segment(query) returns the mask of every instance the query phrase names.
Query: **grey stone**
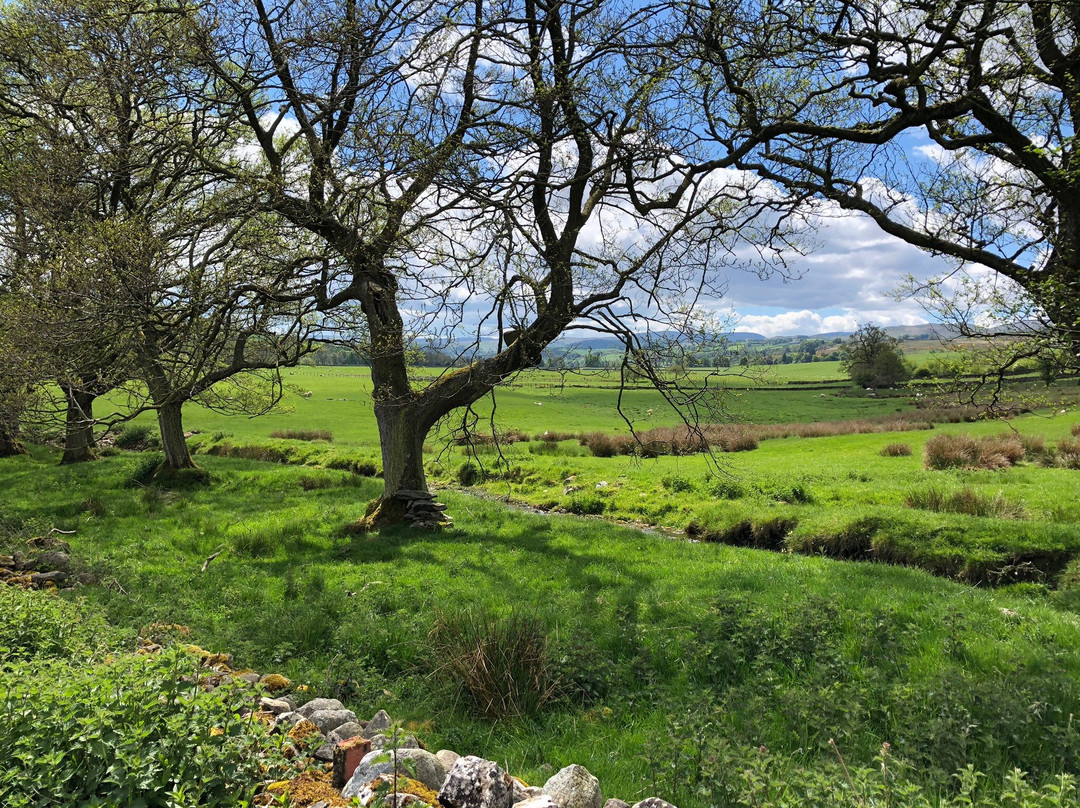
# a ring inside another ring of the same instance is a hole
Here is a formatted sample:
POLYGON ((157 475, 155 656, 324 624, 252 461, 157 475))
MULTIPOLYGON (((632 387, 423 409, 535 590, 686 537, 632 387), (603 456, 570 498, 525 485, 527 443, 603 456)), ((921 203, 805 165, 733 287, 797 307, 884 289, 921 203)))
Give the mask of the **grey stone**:
MULTIPOLYGON (((409 735, 407 736, 399 736, 396 743, 396 747, 402 749, 416 749, 420 748, 420 744, 415 736, 409 735)), ((379 733, 370 738, 372 749, 383 749, 390 745, 390 739, 386 735, 379 733)))
POLYGON ((473 756, 466 756, 458 759, 450 770, 445 783, 439 793, 439 801, 447 808, 511 808, 513 791, 513 779, 500 768, 496 763, 473 756))
POLYGON ((390 728, 392 721, 388 714, 383 710, 379 710, 371 720, 366 725, 363 732, 363 737, 369 739, 381 733, 385 730, 390 728))
POLYGON ((604 804, 603 808, 632 808, 629 804, 622 800, 615 798, 609 798, 604 804))
POLYGON ((304 716, 298 712, 291 711, 277 716, 273 725, 274 729, 282 729, 287 730, 304 720, 304 716))
POLYGON ((37 572, 31 573, 30 579, 33 586, 43 586, 50 582, 58 586, 66 582, 68 576, 66 572, 60 571, 53 571, 49 572, 37 572))
POLYGON ((529 796, 526 792, 527 785, 517 777, 511 776, 512 780, 512 800, 514 804, 527 800, 529 796))
POLYGON ((532 799, 537 797, 544 796, 542 788, 535 786, 530 786, 523 789, 523 799, 532 799))
POLYGON ((247 672, 236 674, 237 678, 249 684, 254 685, 259 683, 261 677, 257 672, 247 672))
POLYGON ((268 712, 276 716, 292 711, 292 707, 287 701, 283 700, 266 697, 262 697, 259 702, 259 706, 261 710, 268 712))
POLYGON ((435 754, 438 759, 442 762, 447 771, 450 771, 454 764, 460 757, 460 755, 452 750, 443 749, 437 751, 435 754))
POLYGON ((355 713, 351 711, 342 709, 338 710, 331 709, 314 711, 308 715, 308 719, 314 724, 325 734, 337 729, 339 727, 348 723, 355 723, 356 719, 355 713))
POLYGON ((63 552, 54 551, 40 553, 35 555, 29 560, 29 564, 35 569, 43 571, 56 570, 60 570, 67 571, 70 567, 70 556, 63 552))
POLYGON ((633 808, 676 808, 675 806, 668 802, 656 797, 649 797, 634 804, 633 808))
POLYGON ((327 762, 332 762, 336 743, 331 737, 328 742, 320 746, 315 752, 313 756, 316 760, 327 762))
POLYGON ((561 808, 548 794, 535 797, 529 798, 514 803, 513 808, 561 808))
POLYGON ((423 749, 399 749, 395 751, 373 750, 365 755, 342 791, 343 797, 350 798, 358 795, 364 786, 380 775, 393 773, 394 768, 393 756, 396 756, 399 771, 415 778, 434 791, 440 789, 446 779, 446 770, 434 755, 423 749))
POLYGON ((553 799, 562 808, 602 808, 603 800, 598 779, 581 766, 576 764, 571 764, 553 775, 543 786, 543 793, 553 799))
POLYGON ((329 739, 336 743, 362 734, 363 727, 358 723, 353 721, 344 724, 329 733, 329 739))
POLYGON ((305 718, 309 718, 314 713, 320 711, 339 711, 345 709, 343 704, 337 699, 315 698, 295 710, 305 718))

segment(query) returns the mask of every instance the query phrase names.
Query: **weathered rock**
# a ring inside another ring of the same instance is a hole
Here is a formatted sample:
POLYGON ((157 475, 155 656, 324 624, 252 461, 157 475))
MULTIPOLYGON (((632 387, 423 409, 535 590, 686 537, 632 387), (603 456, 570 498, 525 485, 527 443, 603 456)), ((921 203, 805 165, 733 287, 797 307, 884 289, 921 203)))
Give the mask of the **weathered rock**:
POLYGON ((310 718, 315 712, 322 711, 340 711, 345 710, 344 706, 338 699, 314 698, 295 710, 306 718, 310 718))
POLYGON ((460 757, 460 755, 452 750, 443 749, 437 751, 435 754, 438 759, 442 762, 447 771, 449 772, 455 763, 460 757))
POLYGON ((436 801, 434 793, 420 782, 407 777, 400 777, 395 781, 391 775, 382 775, 363 787, 356 798, 362 806, 368 806, 374 804, 378 798, 381 790, 394 789, 388 793, 384 793, 381 804, 391 808, 418 808, 436 801))
MULTIPOLYGON (((267 697, 262 697, 259 702, 259 706, 261 710, 268 712, 276 716, 292 711, 292 707, 287 701, 279 699, 274 699, 267 697)), ((240 678, 244 678, 244 674, 239 674, 240 678)))
POLYGON ((328 742, 319 747, 315 752, 313 756, 315 759, 325 762, 333 762, 334 750, 337 744, 332 739, 328 739, 328 742))
POLYGON ((496 763, 473 756, 460 757, 454 764, 438 796, 440 802, 447 808, 508 808, 512 805, 513 779, 500 768, 496 763))
POLYGON ((399 773, 411 776, 429 788, 436 791, 442 786, 447 776, 446 770, 432 753, 420 749, 400 749, 395 751, 373 750, 365 755, 342 791, 346 798, 357 796, 365 785, 380 775, 394 773, 394 754, 396 756, 399 773))
POLYGON ((366 725, 362 734, 362 736, 369 739, 391 727, 392 721, 389 715, 383 710, 379 710, 366 725))
POLYGON ((46 571, 55 570, 66 571, 70 568, 71 564, 70 556, 65 552, 52 551, 35 554, 28 560, 27 565, 35 570, 46 571))
POLYGON ((327 709, 329 710, 318 710, 311 713, 308 718, 312 723, 319 727, 320 731, 326 734, 347 723, 355 723, 356 717, 352 711, 343 709, 337 710, 327 709))
POLYGON ((361 735, 363 728, 358 722, 352 721, 342 725, 329 733, 329 739, 337 743, 361 735))
POLYGON ((603 801, 599 780, 580 765, 573 764, 564 768, 551 777, 543 787, 543 793, 551 798, 562 808, 602 808, 603 801))
POLYGON ((539 796, 530 798, 514 803, 513 808, 561 808, 549 795, 541 795, 539 796))
POLYGON ((632 808, 629 804, 622 800, 615 798, 609 798, 604 804, 603 808, 632 808))
POLYGON ((258 673, 249 671, 236 674, 237 678, 241 679, 241 680, 253 685, 259 683, 261 677, 258 673))
POLYGON ((675 808, 677 807, 662 799, 655 797, 649 797, 634 804, 633 808, 675 808))
POLYGON ((49 583, 59 586, 65 583, 68 577, 66 572, 60 571, 52 571, 48 572, 35 572, 30 575, 31 584, 36 587, 43 587, 49 583))
MULTIPOLYGON (((420 744, 415 736, 410 735, 406 736, 399 736, 396 743, 397 748, 405 749, 409 748, 416 749, 420 748, 420 744)), ((389 737, 381 733, 375 735, 370 738, 373 749, 382 749, 391 744, 389 737)))
POLYGON ((274 721, 273 726, 276 729, 288 729, 307 719, 299 712, 291 711, 290 712, 279 714, 274 721))
POLYGON ((530 795, 526 794, 526 789, 529 788, 525 782, 516 777, 512 776, 512 800, 514 804, 530 799, 530 795))

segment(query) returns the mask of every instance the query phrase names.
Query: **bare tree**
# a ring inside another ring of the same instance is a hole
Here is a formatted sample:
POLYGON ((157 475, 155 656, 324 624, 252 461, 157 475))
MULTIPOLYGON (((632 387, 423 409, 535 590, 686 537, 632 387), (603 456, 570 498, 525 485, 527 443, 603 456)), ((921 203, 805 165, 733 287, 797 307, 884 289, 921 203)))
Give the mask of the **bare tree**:
POLYGON ((341 0, 316 6, 239 0, 222 7, 207 60, 246 120, 249 151, 217 167, 224 178, 252 189, 264 207, 322 240, 333 260, 295 278, 294 295, 328 313, 358 302, 366 331, 384 468, 385 493, 368 511, 367 525, 402 519, 411 500, 427 497, 422 445, 434 426, 455 409, 468 408, 515 374, 539 364, 546 346, 570 328, 618 333, 628 346, 641 348, 649 331, 689 327, 721 283, 718 270, 732 262, 731 245, 738 230, 748 242, 788 231, 782 215, 754 218, 781 201, 759 195, 746 175, 721 180, 716 171, 734 164, 734 155, 703 152, 695 125, 680 105, 690 73, 669 48, 680 27, 671 7, 589 1, 570 3, 341 0), (423 383, 410 379, 408 353, 417 340, 454 353, 459 366, 423 383), (492 356, 479 351, 485 335, 498 343, 492 356))
POLYGON ((958 268, 987 268, 994 273, 961 283, 951 276, 911 287, 932 311, 969 335, 1006 337, 1016 348, 1000 355, 1008 363, 1043 354, 1076 369, 1080 348, 1080 173, 1076 168, 1076 117, 1080 102, 1080 5, 1059 0, 951 0, 883 2, 876 0, 830 0, 812 4, 749 4, 734 18, 717 3, 691 5, 688 25, 698 46, 704 87, 719 84, 734 102, 742 127, 763 141, 741 164, 799 194, 824 199, 840 210, 867 215, 885 232, 936 255, 950 257, 958 268))

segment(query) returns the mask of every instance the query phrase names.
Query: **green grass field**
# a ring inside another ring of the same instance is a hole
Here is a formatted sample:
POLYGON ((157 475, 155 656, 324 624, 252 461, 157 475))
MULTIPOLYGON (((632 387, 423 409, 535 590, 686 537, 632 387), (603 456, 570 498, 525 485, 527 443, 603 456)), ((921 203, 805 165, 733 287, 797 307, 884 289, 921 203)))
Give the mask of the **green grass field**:
MULTIPOLYGON (((36 446, 32 455, 0 461, 0 554, 54 527, 65 530, 88 583, 71 594, 131 633, 152 623, 187 624, 199 646, 233 652, 240 664, 283 673, 368 715, 380 707, 411 723, 428 745, 488 756, 532 783, 575 761, 600 777, 606 795, 634 801, 655 793, 683 808, 747 805, 1074 805, 1071 776, 1080 773, 1080 562, 1080 470, 1063 466, 1054 446, 1073 440, 1076 412, 1044 412, 1001 422, 953 423, 915 431, 765 439, 752 451, 717 455, 718 469, 705 456, 595 457, 575 439, 447 447, 434 435, 428 470, 456 525, 435 534, 401 529, 357 537, 343 531, 381 490, 381 481, 327 466, 379 462, 365 371, 305 367, 292 371, 288 408, 261 419, 228 418, 191 406, 184 413, 212 485, 172 491, 137 483, 152 457, 122 452, 87 465, 58 467, 56 450, 36 446), (543 640, 553 697, 521 717, 493 721, 478 714, 476 698, 446 666, 447 640, 477 627, 506 643, 521 620, 543 640), (1047 448, 1000 470, 927 469, 924 445, 938 435, 994 436, 1007 431, 1047 448), (270 439, 280 429, 328 430, 333 442, 270 439), (950 512, 940 504, 955 500, 988 508, 995 516, 950 512), (884 456, 889 444, 907 444, 910 455, 884 456), (499 499, 548 511, 530 514, 499 499)), ((495 423, 531 434, 621 429, 607 380, 557 389, 541 374, 497 395, 495 423)), ((781 388, 740 391, 737 402, 758 423, 864 418, 912 411, 913 401, 781 388)), ((641 389, 626 396, 638 429, 676 423, 656 394, 641 389)))

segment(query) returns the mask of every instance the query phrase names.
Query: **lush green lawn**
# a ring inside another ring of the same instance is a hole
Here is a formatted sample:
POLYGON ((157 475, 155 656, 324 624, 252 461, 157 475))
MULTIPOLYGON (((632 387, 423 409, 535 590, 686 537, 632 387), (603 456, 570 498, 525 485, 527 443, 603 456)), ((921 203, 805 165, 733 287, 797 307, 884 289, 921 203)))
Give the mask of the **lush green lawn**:
POLYGON ((691 542, 573 517, 535 516, 450 491, 441 495, 458 519, 455 528, 430 535, 401 530, 351 539, 339 531, 378 490, 378 483, 341 472, 204 457, 214 485, 182 492, 124 486, 140 459, 125 455, 78 467, 55 467, 56 453, 38 451, 34 457, 0 461, 7 546, 52 526, 75 531, 70 543, 95 582, 79 591, 115 623, 137 628, 157 621, 191 625, 198 644, 232 651, 243 665, 282 671, 329 695, 342 695, 362 713, 379 708, 420 723, 427 743, 488 755, 529 780, 543 780, 548 767, 580 762, 600 777, 606 792, 631 800, 655 791, 685 806, 728 803, 749 788, 740 767, 756 765, 793 782, 820 777, 842 784, 828 740, 834 737, 850 766, 871 766, 882 741, 891 743, 895 770, 924 789, 952 788, 952 771, 971 762, 995 783, 1015 765, 1042 778, 1076 767, 1080 740, 1069 716, 1080 710, 1080 626, 1075 616, 1019 594, 973 589, 893 566, 847 563, 691 542), (431 627, 477 611, 535 617, 546 636, 560 696, 532 718, 491 722, 472 716, 454 678, 440 673, 431 627), (701 749, 706 758, 670 765, 691 748, 701 749), (224 550, 202 573, 206 556, 224 550))

